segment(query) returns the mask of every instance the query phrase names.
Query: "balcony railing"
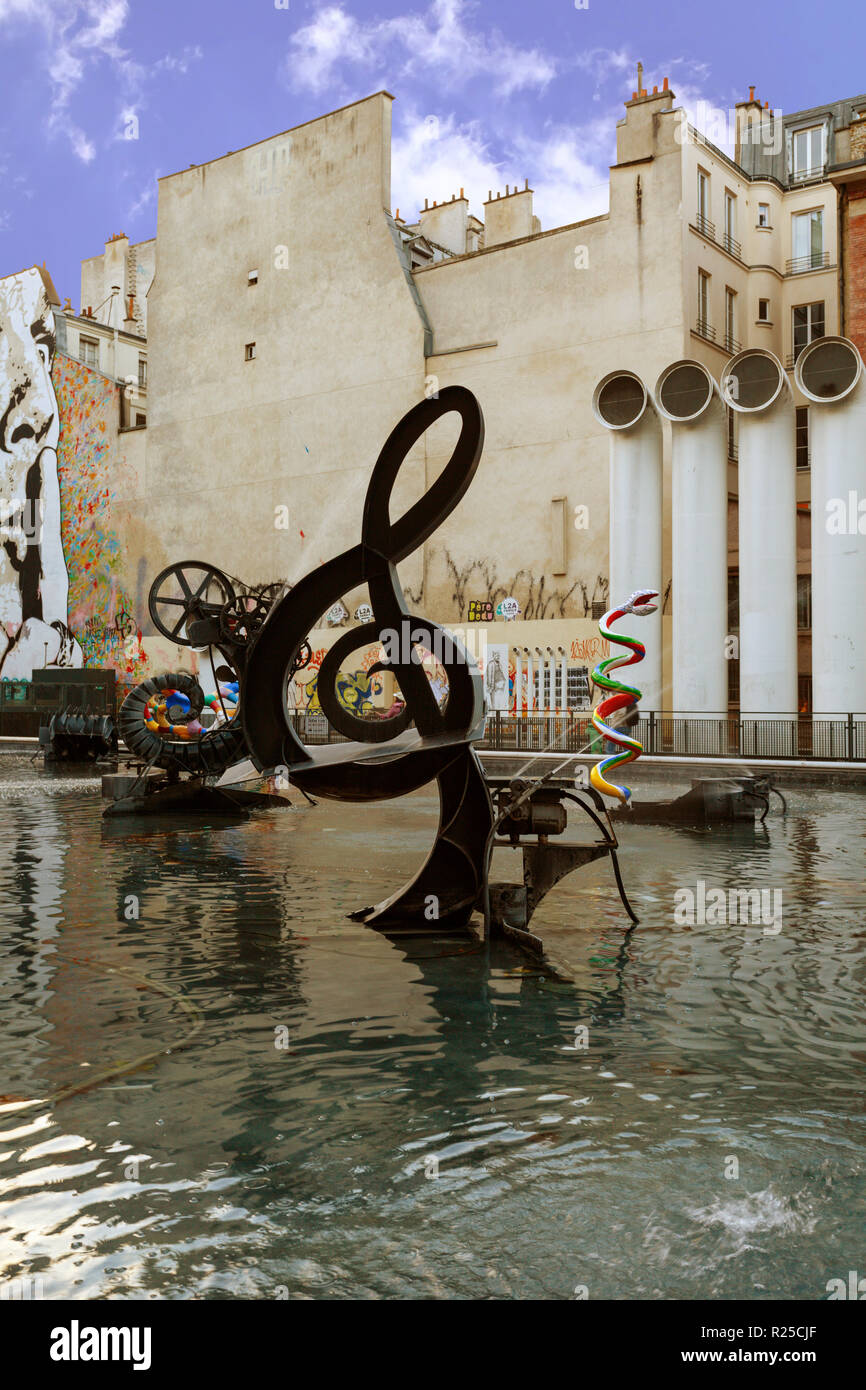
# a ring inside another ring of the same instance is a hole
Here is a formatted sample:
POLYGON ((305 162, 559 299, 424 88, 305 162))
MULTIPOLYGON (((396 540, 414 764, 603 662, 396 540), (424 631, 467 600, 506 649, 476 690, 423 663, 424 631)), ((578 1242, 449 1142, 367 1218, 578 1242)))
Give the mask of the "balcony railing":
POLYGON ((742 261, 742 244, 726 231, 719 239, 716 234, 715 224, 701 214, 697 214, 693 225, 696 231, 722 248, 737 259, 742 261))
POLYGON ((716 338, 716 333, 714 328, 704 319, 699 316, 696 322, 696 331, 698 335, 711 342, 715 342, 716 338))
POLYGON ((810 271, 829 267, 830 263, 829 251, 813 252, 807 255, 787 260, 786 265, 786 274, 791 275, 804 273, 810 271))
POLYGON ((791 177, 791 183, 801 183, 816 179, 824 178, 824 164, 801 169, 792 170, 791 177))
POLYGON ((726 331, 724 337, 724 346, 726 350, 733 355, 737 353, 741 350, 741 342, 735 338, 732 334, 726 331))
POLYGON ((701 234, 714 241, 716 240, 714 223, 700 213, 696 216, 695 224, 696 228, 701 234))

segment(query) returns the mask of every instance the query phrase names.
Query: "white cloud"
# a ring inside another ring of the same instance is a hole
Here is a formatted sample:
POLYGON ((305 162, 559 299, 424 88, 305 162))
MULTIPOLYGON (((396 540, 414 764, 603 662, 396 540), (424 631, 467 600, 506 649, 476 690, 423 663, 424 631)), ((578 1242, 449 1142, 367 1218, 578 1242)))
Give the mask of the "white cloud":
POLYGON ((148 209, 155 199, 157 190, 157 181, 158 175, 154 173, 139 195, 128 208, 126 214, 126 221, 132 222, 148 209))
POLYGON ((290 85, 317 93, 327 89, 346 90, 341 68, 388 70, 393 78, 417 76, 425 72, 446 88, 460 87, 482 76, 490 77, 495 94, 506 97, 519 90, 543 88, 557 73, 556 60, 537 49, 525 49, 511 43, 496 29, 474 30, 466 20, 471 11, 465 0, 434 0, 426 14, 412 13, 384 20, 358 21, 339 4, 328 4, 317 12, 314 19, 294 34, 284 70, 290 85))
POLYGON ((0 0, 0 22, 10 19, 22 18, 41 18, 44 7, 43 0, 0 0))
POLYGON ((414 221, 417 209, 423 206, 425 198, 438 202, 447 200, 464 186, 476 212, 480 215, 480 202, 486 198, 488 188, 498 188, 503 168, 487 151, 478 123, 460 125, 453 117, 432 119, 410 114, 395 134, 392 143, 392 200, 406 222, 414 221))
POLYGON ((444 201, 464 187, 472 212, 481 218, 488 191, 504 191, 506 183, 520 186, 527 177, 535 193, 532 206, 546 230, 604 213, 608 206, 608 165, 613 161, 613 118, 599 119, 584 126, 554 125, 535 136, 517 133, 500 159, 491 154, 479 122, 459 123, 455 117, 423 117, 412 111, 395 132, 392 144, 392 202, 406 222, 413 222, 425 199, 444 201))
POLYGON ((153 64, 153 71, 177 71, 185 75, 192 63, 203 58, 203 50, 200 45, 188 45, 178 54, 167 54, 153 64))
POLYGON ((128 0, 42 0, 0 0, 0 21, 26 20, 38 25, 44 33, 46 65, 52 89, 47 125, 51 134, 64 133, 77 157, 88 164, 96 155, 95 143, 68 117, 72 98, 84 80, 89 62, 107 57, 121 68, 127 57, 116 42, 128 16, 128 0))
POLYGON ((85 163, 90 163, 95 158, 96 150, 94 145, 80 128, 74 125, 67 126, 67 131, 73 150, 77 157, 85 163))
MULTIPOLYGON (((106 60, 111 64, 126 103, 121 120, 134 112, 130 99, 142 100, 141 94, 149 76, 164 72, 186 73, 191 63, 203 57, 200 45, 188 45, 179 54, 167 54, 148 69, 130 57, 119 41, 129 15, 129 0, 0 0, 0 23, 18 20, 33 22, 43 31, 44 59, 51 85, 51 97, 47 119, 48 134, 67 138, 76 157, 87 164, 97 156, 95 141, 75 123, 70 114, 73 100, 92 68, 106 60)), ((116 133, 105 140, 119 138, 116 133)))
POLYGON ((119 57, 120 51, 115 48, 114 41, 125 24, 128 13, 127 0, 84 0, 83 9, 86 19, 92 21, 89 27, 85 25, 76 33, 74 41, 81 48, 91 48, 110 53, 114 51, 119 57))
POLYGON ((543 227, 550 228, 589 218, 607 212, 609 204, 609 165, 615 161, 615 120, 612 115, 583 125, 551 124, 538 137, 519 133, 514 140, 515 153, 535 192, 532 209, 540 217, 543 227))
MULTIPOLYGON (((311 22, 297 31, 292 40, 292 52, 286 64, 286 72, 292 85, 319 92, 335 81, 335 67, 342 63, 368 64, 374 59, 375 53, 370 33, 338 5, 329 5, 319 11, 311 22)), ((370 31, 377 26, 366 26, 370 31)))

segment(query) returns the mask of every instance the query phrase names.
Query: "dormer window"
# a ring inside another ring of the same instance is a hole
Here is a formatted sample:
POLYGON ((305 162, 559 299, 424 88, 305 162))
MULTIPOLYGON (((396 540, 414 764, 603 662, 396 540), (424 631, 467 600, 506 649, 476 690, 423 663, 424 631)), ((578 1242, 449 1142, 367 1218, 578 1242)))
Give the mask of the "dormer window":
POLYGON ((789 151, 789 172, 793 181, 797 182, 819 177, 823 174, 826 155, 826 128, 823 123, 794 131, 791 135, 789 151))

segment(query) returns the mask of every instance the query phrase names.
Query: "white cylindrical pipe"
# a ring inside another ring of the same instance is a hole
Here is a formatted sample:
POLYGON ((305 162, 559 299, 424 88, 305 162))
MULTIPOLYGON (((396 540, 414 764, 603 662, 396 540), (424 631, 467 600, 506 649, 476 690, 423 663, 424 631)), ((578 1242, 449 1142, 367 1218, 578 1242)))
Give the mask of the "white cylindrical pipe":
POLYGON ((793 394, 781 363, 770 351, 749 349, 738 354, 727 365, 722 382, 722 396, 739 415, 738 485, 739 567, 739 641, 740 709, 742 714, 782 715, 796 713, 798 707, 797 590, 795 420, 793 394))
MULTIPOLYGON (((650 588, 662 593, 662 431, 658 416, 643 381, 630 371, 616 371, 601 379, 594 392, 592 406, 596 417, 610 432, 609 535, 610 605, 626 601, 635 590, 650 588)), ((662 710, 662 627, 660 604, 655 612, 641 620, 640 640, 646 645, 646 655, 634 680, 642 692, 641 706, 646 710, 662 710)))
POLYGON ((726 714, 728 702, 725 640, 727 633, 727 418, 717 384, 706 367, 696 361, 681 360, 668 367, 660 376, 654 393, 658 411, 672 422, 672 590, 673 640, 673 707, 676 715, 726 714))
POLYGON ((514 710, 515 716, 520 716, 522 712, 522 684, 523 658, 520 650, 514 647, 515 669, 514 692, 514 710))
POLYGON ((527 650, 526 654, 527 658, 527 715, 533 714, 535 695, 535 686, 534 667, 532 653, 527 650))
POLYGON ((535 707, 537 712, 541 712, 545 708, 544 693, 544 676, 545 664, 544 655, 540 647, 535 647, 536 667, 536 690, 535 707))
POLYGON ((860 529, 859 503, 866 495, 866 375, 860 353, 852 341, 838 336, 813 341, 799 356, 795 371, 796 384, 811 404, 809 414, 811 478, 812 661, 813 712, 818 715, 866 712, 866 656, 863 606, 866 595, 866 536, 860 529))

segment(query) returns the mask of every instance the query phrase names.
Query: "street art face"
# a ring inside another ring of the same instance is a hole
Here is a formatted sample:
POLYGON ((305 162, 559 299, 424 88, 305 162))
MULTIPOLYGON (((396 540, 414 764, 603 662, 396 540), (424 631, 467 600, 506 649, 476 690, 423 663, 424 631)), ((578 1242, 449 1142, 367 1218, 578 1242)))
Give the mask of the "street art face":
POLYGON ((61 515, 57 460, 59 416, 51 374, 55 345, 54 319, 41 274, 35 268, 0 280, 0 508, 4 524, 0 528, 0 675, 11 678, 29 678, 33 669, 49 664, 82 666, 83 653, 67 627, 68 578, 61 539, 61 515))

